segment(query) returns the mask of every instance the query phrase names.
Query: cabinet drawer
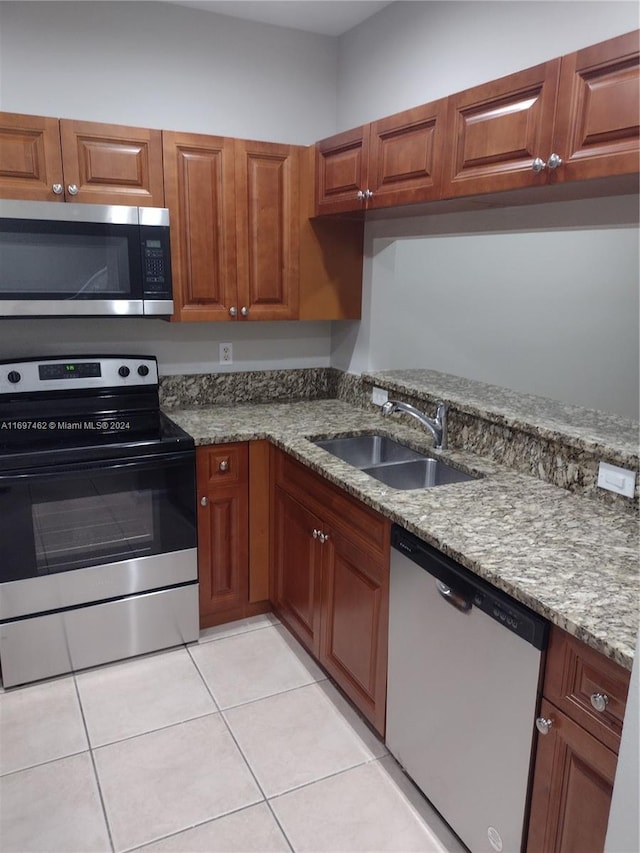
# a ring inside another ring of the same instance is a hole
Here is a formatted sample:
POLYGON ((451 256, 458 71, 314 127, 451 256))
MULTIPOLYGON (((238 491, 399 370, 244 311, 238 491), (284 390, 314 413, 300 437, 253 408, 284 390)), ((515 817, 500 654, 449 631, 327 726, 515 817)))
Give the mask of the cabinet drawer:
POLYGON ((608 747, 618 753, 630 676, 625 669, 558 628, 554 628, 551 633, 545 675, 544 696, 608 747))
POLYGON ((198 453, 198 477, 199 485, 204 486, 205 484, 219 488, 226 486, 235 486, 248 481, 248 446, 246 442, 237 444, 223 444, 200 449, 198 453))
MULTIPOLYGON (((275 472, 276 483, 297 498, 337 530, 341 530, 353 540, 354 536, 360 544, 375 555, 384 557, 389 548, 389 522, 373 510, 367 507, 356 498, 352 498, 293 459, 286 453, 278 451, 275 472)), ((388 564, 388 557, 384 562, 388 564)))

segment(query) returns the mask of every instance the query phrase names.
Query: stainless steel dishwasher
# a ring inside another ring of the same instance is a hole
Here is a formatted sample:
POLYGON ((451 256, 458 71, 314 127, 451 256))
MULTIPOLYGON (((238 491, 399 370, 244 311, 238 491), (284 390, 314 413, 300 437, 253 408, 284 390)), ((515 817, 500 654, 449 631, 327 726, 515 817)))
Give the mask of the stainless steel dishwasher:
POLYGON ((539 694, 542 652, 547 642, 547 621, 395 524, 392 529, 387 717, 386 746, 472 853, 516 853, 522 849, 530 776, 530 764, 539 694))

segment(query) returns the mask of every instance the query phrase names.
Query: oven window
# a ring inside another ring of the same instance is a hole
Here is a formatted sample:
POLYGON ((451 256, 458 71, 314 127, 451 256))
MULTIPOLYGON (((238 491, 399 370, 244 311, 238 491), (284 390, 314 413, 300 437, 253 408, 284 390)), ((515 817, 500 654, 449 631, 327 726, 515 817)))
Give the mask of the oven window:
POLYGON ((109 562, 150 555, 154 547, 154 493, 152 489, 116 492, 109 494, 99 494, 100 483, 88 480, 86 494, 73 498, 59 500, 46 494, 47 490, 36 489, 32 506, 36 569, 38 574, 69 570, 85 566, 88 560, 109 562))
POLYGON ((0 538, 3 554, 0 564, 0 581, 4 582, 122 561, 195 547, 196 541, 194 461, 188 453, 185 458, 120 464, 110 463, 85 471, 62 469, 59 474, 33 475, 0 481, 0 538))

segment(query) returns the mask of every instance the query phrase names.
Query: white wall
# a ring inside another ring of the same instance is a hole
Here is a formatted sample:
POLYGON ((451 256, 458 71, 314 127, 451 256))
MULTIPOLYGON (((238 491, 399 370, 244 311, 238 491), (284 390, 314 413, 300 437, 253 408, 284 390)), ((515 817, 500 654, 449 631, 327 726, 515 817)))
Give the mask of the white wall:
POLYGON ((338 128, 346 129, 514 72, 603 40, 639 28, 639 15, 637 2, 555 0, 551 2, 495 2, 480 0, 461 2, 395 2, 343 36, 340 40, 338 106, 338 128))
MULTIPOLYGON (((306 144, 335 131, 337 67, 337 39, 239 20, 184 7, 152 2, 0 2, 0 108, 9 111, 306 144)), ((0 358, 34 354, 121 352, 157 354, 162 374, 219 371, 218 343, 234 342, 233 371, 329 365, 332 329, 329 323, 243 323, 169 324, 157 320, 112 319, 0 321, 0 358)))
POLYGON ((352 371, 411 368, 429 368, 638 419, 639 397, 639 314, 638 273, 640 262, 637 228, 637 198, 629 196, 618 199, 603 199, 491 211, 422 218, 418 220, 370 223, 367 227, 364 313, 362 324, 341 324, 334 333, 333 365, 352 371), (397 235, 420 235, 397 239, 397 235))
POLYGON ((308 145, 335 129, 337 70, 337 42, 333 38, 244 21, 181 6, 152 2, 0 2, 0 106, 1 110, 258 139, 308 145))

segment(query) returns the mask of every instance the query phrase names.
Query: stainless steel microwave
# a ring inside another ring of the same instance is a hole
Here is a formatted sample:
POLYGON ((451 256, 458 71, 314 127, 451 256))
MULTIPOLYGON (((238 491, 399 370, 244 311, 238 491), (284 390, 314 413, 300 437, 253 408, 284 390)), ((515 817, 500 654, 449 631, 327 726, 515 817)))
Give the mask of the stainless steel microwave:
POLYGON ((173 311, 168 209, 160 208, 7 200, 0 200, 0 317, 149 316, 167 318, 173 311))

